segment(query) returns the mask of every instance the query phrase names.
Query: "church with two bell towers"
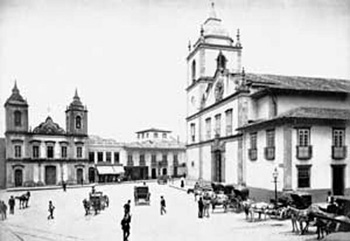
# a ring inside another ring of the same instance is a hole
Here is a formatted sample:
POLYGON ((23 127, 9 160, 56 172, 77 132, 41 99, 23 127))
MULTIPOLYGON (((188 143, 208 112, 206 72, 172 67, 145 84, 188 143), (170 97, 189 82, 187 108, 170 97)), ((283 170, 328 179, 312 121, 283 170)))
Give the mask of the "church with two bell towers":
POLYGON ((70 184, 82 184, 95 177, 88 177, 95 174, 93 166, 88 160, 88 151, 87 147, 88 131, 88 113, 87 109, 82 103, 76 91, 72 101, 65 111, 66 117, 66 131, 62 128, 49 116, 40 124, 32 130, 29 129, 29 106, 27 102, 21 95, 16 83, 15 83, 11 95, 5 103, 5 122, 6 127, 5 131, 6 155, 6 188, 23 186, 28 187, 51 185, 57 185, 63 182, 70 184))

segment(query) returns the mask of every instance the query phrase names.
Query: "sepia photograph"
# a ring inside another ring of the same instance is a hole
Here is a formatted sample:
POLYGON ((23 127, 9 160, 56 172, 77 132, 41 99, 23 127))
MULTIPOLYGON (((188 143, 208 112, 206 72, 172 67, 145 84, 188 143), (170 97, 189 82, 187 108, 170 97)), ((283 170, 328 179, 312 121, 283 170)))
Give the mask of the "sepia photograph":
POLYGON ((350 241, 350 154, 347 148, 350 144, 350 0, 0 0, 0 241, 226 241, 239 240, 262 241, 350 241))

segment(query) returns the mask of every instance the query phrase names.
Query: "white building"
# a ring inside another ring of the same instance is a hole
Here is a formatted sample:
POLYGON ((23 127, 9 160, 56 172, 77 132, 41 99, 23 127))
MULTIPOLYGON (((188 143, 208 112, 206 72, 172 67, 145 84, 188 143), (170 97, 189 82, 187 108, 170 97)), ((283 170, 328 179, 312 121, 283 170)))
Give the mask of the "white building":
POLYGON ((188 71, 187 94, 187 165, 189 178, 246 185, 257 190, 270 190, 274 188, 272 173, 276 169, 279 174, 279 190, 303 190, 326 195, 328 190, 333 190, 334 194, 350 193, 350 176, 349 168, 350 160, 347 155, 347 147, 350 142, 350 138, 345 138, 349 134, 350 106, 350 82, 346 80, 252 74, 245 74, 241 67, 242 46, 238 34, 235 41, 227 34, 213 8, 201 29, 199 38, 187 56, 188 71))

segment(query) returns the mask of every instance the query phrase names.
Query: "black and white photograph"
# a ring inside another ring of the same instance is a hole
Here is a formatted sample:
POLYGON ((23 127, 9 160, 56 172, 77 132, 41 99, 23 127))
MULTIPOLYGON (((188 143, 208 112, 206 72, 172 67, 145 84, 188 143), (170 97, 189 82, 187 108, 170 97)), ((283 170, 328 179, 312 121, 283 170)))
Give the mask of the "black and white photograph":
POLYGON ((230 241, 234 240, 267 241, 350 241, 350 100, 350 0, 0 0, 0 241, 230 241))

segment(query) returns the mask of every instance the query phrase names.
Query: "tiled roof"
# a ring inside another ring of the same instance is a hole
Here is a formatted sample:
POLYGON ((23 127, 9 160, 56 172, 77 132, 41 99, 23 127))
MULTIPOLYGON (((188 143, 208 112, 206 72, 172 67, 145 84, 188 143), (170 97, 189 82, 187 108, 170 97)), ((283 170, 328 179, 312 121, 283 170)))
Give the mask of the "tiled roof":
POLYGON ((340 79, 319 78, 315 77, 286 76, 265 74, 256 74, 249 73, 245 75, 248 83, 251 81, 252 85, 257 85, 261 84, 270 88, 280 89, 303 90, 315 91, 336 92, 350 93, 350 80, 340 79))
POLYGON ((119 142, 111 138, 107 139, 101 138, 100 136, 94 135, 89 135, 88 144, 93 145, 113 145, 120 146, 124 144, 119 142))
POLYGON ((337 109, 325 108, 305 107, 300 107, 281 114, 277 118, 286 117, 306 118, 327 119, 349 120, 350 120, 350 109, 337 109))
POLYGON ((150 149, 185 149, 185 145, 182 143, 175 140, 168 141, 164 140, 160 141, 156 141, 148 140, 149 141, 137 142, 133 142, 125 144, 125 147, 128 148, 138 148, 143 149, 141 148, 150 149))
POLYGON ((172 131, 164 130, 155 128, 151 128, 149 129, 148 129, 136 132, 137 133, 154 132, 164 132, 169 133, 172 131))
POLYGON ((335 109, 327 108, 307 107, 299 107, 283 113, 271 119, 260 119, 253 122, 247 124, 241 127, 237 128, 238 130, 243 129, 250 127, 255 126, 266 123, 273 122, 279 120, 291 118, 309 119, 338 120, 350 120, 350 109, 335 109))

